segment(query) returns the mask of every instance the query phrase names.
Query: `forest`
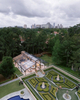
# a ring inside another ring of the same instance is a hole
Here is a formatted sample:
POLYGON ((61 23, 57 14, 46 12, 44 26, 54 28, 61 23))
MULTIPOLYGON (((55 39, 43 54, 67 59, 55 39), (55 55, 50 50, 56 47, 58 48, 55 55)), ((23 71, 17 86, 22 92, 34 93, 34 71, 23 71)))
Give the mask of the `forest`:
POLYGON ((74 67, 78 69, 80 68, 80 24, 78 24, 74 26, 66 29, 65 28, 61 29, 55 29, 57 28, 51 29, 39 29, 41 28, 33 29, 29 29, 14 27, 8 27, 0 28, 0 62, 4 56, 11 56, 12 58, 20 54, 22 52, 20 51, 25 51, 31 54, 38 54, 42 52, 46 52, 46 51, 52 54, 53 61, 57 63, 57 64, 61 64, 67 67, 74 67), (56 32, 57 34, 54 33, 56 32))

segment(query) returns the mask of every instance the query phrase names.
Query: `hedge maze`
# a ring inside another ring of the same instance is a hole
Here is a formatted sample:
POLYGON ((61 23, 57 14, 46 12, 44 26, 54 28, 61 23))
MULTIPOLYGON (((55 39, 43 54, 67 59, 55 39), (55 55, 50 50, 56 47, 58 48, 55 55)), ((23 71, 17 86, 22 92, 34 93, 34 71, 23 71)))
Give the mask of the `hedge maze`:
POLYGON ((39 82, 48 82, 43 78, 34 78, 39 82))
POLYGON ((55 87, 51 86, 50 94, 51 93, 56 99, 56 91, 57 91, 55 87))
POLYGON ((34 88, 35 88, 35 87, 38 82, 33 78, 29 80, 29 81, 34 88))
POLYGON ((59 80, 56 80, 58 74, 57 73, 53 71, 49 71, 46 76, 48 79, 54 82, 57 86, 61 86, 63 88, 74 88, 76 85, 71 81, 65 78, 63 80, 63 77, 59 75, 59 79, 61 80, 57 81, 59 80), (52 79, 53 77, 53 80, 52 79))
POLYGON ((39 93, 42 97, 44 100, 56 100, 56 99, 52 97, 54 96, 51 96, 49 92, 44 93, 40 93, 39 91, 39 93))
POLYGON ((44 100, 56 100, 56 94, 55 96, 56 92, 56 88, 51 85, 49 85, 47 81, 43 78, 35 78, 37 77, 30 79, 28 80, 31 85, 35 88, 42 97, 44 100), (45 88, 43 89, 41 88, 43 81, 45 84, 45 88), (51 89, 48 87, 51 86, 51 89), (36 88, 36 86, 37 86, 37 87, 36 88))
MULTIPOLYGON (((34 76, 31 78, 32 77, 27 78, 27 81, 25 81, 27 85, 28 84, 29 87, 32 88, 31 91, 34 95, 36 97, 35 95, 37 95, 39 99, 40 100, 42 100, 42 98, 45 100, 56 100, 56 94, 58 90, 58 88, 63 88, 61 89, 66 88, 70 89, 71 87, 71 89, 75 87, 76 85, 71 81, 66 78, 63 78, 60 74, 59 76, 59 80, 57 80, 57 75, 59 74, 53 71, 55 70, 50 70, 48 71, 46 76, 41 78, 34 76), (42 85, 43 81, 45 85, 45 87, 43 90, 42 85), (57 87, 52 83, 53 81, 57 86, 57 87)), ((80 89, 77 93, 80 98, 80 89)), ((37 97, 36 99, 38 100, 37 97)), ((26 78, 24 79, 26 80, 26 78)))

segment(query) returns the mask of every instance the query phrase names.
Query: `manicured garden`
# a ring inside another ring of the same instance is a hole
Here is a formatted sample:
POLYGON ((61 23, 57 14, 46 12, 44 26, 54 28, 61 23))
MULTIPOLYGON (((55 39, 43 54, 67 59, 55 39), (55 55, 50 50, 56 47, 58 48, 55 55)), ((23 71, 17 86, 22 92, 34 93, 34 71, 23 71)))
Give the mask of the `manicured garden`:
POLYGON ((4 96, 9 94, 10 93, 18 91, 24 88, 24 86, 23 85, 19 85, 19 81, 19 80, 6 85, 0 87, 0 98, 4 97, 4 96))
POLYGON ((54 62, 52 60, 52 56, 44 55, 41 57, 40 58, 42 59, 50 63, 48 64, 50 65, 54 65, 69 73, 79 78, 80 78, 79 72, 76 70, 74 71, 70 69, 72 68, 61 65, 58 65, 54 62))
MULTIPOLYGON (((37 77, 34 75, 29 76, 23 79, 23 80, 26 84, 30 90, 36 98, 38 100, 38 99, 42 100, 42 98, 45 100, 56 100, 57 97, 58 99, 59 100, 63 100, 65 99, 61 99, 63 95, 64 92, 65 94, 68 89, 69 91, 69 93, 73 99, 71 100, 78 100, 78 98, 76 94, 75 95, 76 90, 75 88, 77 84, 77 83, 74 82, 68 78, 57 72, 52 68, 48 68, 50 69, 45 70, 45 76, 41 78, 37 77), (45 87, 46 88, 42 88, 42 85, 44 81, 45 87), (58 74, 59 76, 59 80, 56 80, 57 76, 58 74)), ((79 96, 79 91, 78 94, 79 96)))

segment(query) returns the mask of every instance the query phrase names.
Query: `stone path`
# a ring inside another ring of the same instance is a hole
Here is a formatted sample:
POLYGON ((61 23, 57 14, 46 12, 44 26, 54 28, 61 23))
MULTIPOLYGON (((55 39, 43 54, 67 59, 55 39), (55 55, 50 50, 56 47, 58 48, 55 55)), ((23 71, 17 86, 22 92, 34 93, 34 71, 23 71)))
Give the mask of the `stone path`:
POLYGON ((15 81, 19 80, 19 78, 12 80, 2 84, 0 84, 0 87, 6 85, 15 81))
POLYGON ((48 67, 53 67, 58 70, 72 78, 80 82, 80 79, 70 74, 59 68, 53 65, 52 65, 48 67))
POLYGON ((45 75, 43 74, 39 71, 40 72, 37 72, 39 76, 39 77, 43 77, 45 75))

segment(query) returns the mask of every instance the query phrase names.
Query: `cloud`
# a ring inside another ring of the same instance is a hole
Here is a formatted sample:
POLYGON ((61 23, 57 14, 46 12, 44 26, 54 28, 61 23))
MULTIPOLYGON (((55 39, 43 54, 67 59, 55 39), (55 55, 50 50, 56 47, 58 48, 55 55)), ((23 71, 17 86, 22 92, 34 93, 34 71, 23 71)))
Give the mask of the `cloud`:
MULTIPOLYGON (((30 0, 26 2, 26 0, 2 0, 1 2, 0 0, 1 5, 0 6, 0 12, 7 14, 11 13, 10 12, 10 11, 17 15, 19 15, 29 17, 40 17, 49 16, 50 14, 48 10, 48 6, 47 8, 48 5, 44 5, 41 1, 35 2, 32 0, 30 0), (7 1, 6 3, 5 5, 5 1, 7 1), (4 9, 3 7, 4 5, 4 9)), ((38 0, 34 0, 36 1, 38 0)))
POLYGON ((52 25, 55 21, 56 25, 59 24, 63 24, 64 27, 74 25, 74 24, 78 24, 80 21, 80 10, 79 10, 80 8, 79 3, 80 5, 80 0, 72 0, 74 1, 66 0, 0 0, 0 26, 14 26, 18 25, 20 26, 26 24, 30 27, 33 24, 44 24, 48 22, 50 22, 52 25))

